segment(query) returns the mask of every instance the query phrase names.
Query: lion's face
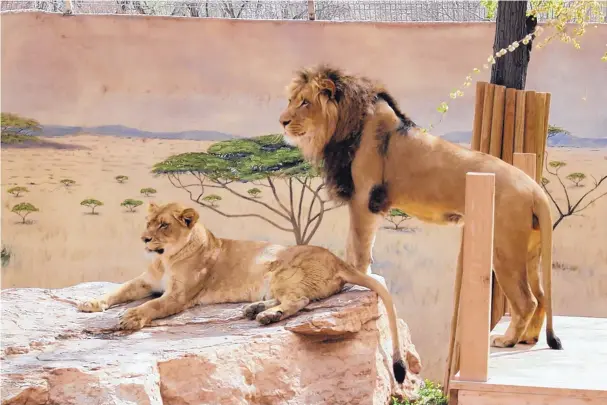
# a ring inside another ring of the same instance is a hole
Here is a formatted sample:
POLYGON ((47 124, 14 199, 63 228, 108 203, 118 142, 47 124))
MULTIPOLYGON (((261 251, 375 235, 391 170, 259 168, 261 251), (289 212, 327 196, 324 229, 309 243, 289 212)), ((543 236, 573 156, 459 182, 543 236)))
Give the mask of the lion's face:
POLYGON ((318 158, 323 147, 330 139, 335 130, 337 122, 337 104, 334 99, 335 85, 331 80, 321 77, 303 77, 299 75, 293 79, 287 88, 288 105, 281 114, 279 120, 284 129, 284 137, 286 142, 300 148, 305 157, 314 160, 318 158))
POLYGON ((188 242, 191 232, 199 217, 198 213, 193 208, 185 208, 179 204, 173 203, 159 206, 151 202, 148 209, 146 228, 141 237, 145 245, 146 251, 172 255, 182 249, 184 245, 188 242))

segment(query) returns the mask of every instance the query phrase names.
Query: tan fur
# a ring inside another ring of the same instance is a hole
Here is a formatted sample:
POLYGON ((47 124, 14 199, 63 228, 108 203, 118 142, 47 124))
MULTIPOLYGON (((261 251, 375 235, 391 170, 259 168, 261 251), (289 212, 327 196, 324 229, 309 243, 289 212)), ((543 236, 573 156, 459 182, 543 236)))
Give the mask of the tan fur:
MULTIPOLYGON (((128 310, 120 317, 120 328, 133 330, 140 329, 154 320, 178 313, 194 305, 201 304, 253 302, 244 308, 244 316, 264 324, 281 321, 293 315, 308 305, 311 301, 326 298, 339 292, 346 283, 358 284, 377 292, 386 306, 392 338, 394 362, 402 365, 402 376, 404 380, 404 364, 402 360, 396 314, 392 299, 387 289, 373 277, 360 273, 325 248, 306 245, 285 247, 263 242, 217 238, 199 222, 198 212, 191 208, 185 208, 175 202, 161 206, 150 204, 146 228, 142 238, 149 252, 161 252, 143 274, 123 284, 116 290, 98 299, 80 304, 79 309, 86 312, 103 311, 114 305, 146 297, 155 292, 163 295, 128 310)), ((419 372, 420 364, 416 362, 411 365, 414 372, 419 372)))
MULTIPOLYGON (((289 102, 279 119, 285 128, 285 139, 300 148, 305 157, 311 161, 324 163, 325 180, 331 180, 328 163, 334 157, 327 152, 329 143, 349 137, 359 137, 359 145, 351 160, 352 195, 346 198, 350 214, 350 227, 346 247, 346 260, 363 273, 372 261, 371 251, 376 232, 383 215, 390 207, 398 208, 423 221, 438 224, 454 223, 463 218, 466 172, 490 172, 496 175, 495 215, 494 270, 511 307, 512 320, 506 334, 491 336, 491 345, 499 347, 510 347, 519 342, 537 343, 545 313, 547 317, 546 331, 551 347, 560 349, 560 342, 554 334, 552 323, 551 277, 552 221, 548 199, 541 187, 522 171, 493 156, 459 146, 424 132, 403 114, 383 86, 363 77, 345 74, 334 68, 319 66, 297 72, 287 90, 289 102), (370 211, 370 196, 373 188, 384 184, 388 194, 378 214, 370 211), (539 280, 539 251, 543 254, 542 261, 545 295, 539 280), (534 229, 534 215, 539 223, 539 229, 534 229), (386 147, 382 153, 382 141, 386 147)), ((349 163, 340 161, 342 167, 349 163)))

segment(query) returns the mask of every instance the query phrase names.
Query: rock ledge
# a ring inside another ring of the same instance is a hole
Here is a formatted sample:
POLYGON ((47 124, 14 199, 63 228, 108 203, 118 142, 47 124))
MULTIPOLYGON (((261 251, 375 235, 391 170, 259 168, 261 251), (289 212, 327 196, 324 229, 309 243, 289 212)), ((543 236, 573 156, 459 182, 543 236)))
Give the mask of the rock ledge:
POLYGON ((241 310, 245 304, 198 306, 172 317, 154 321, 152 325, 134 333, 116 331, 118 316, 124 309, 140 302, 113 308, 103 313, 86 314, 76 311, 76 303, 115 288, 116 284, 95 282, 56 290, 34 289, 9 289, 1 291, 2 309, 2 364, 1 377, 3 405, 84 404, 107 405, 264 404, 289 405, 344 404, 385 405, 392 394, 412 398, 421 381, 417 374, 421 366, 407 326, 399 319, 403 348, 409 364, 408 376, 402 387, 396 386, 391 374, 391 345, 385 309, 375 293, 358 287, 313 304, 297 316, 271 326, 261 326, 242 317, 241 310))

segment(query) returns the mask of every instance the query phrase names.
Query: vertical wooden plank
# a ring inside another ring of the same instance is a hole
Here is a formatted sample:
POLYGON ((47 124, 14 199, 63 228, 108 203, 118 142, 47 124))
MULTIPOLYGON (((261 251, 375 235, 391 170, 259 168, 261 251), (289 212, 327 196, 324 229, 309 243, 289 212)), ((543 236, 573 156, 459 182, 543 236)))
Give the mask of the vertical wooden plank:
POLYGON ((547 140, 549 124, 550 109, 551 97, 551 93, 546 93, 545 113, 544 120, 544 131, 541 144, 541 151, 538 151, 539 159, 540 163, 537 172, 536 170, 536 175, 539 183, 541 184, 541 179, 542 179, 545 155, 546 150, 547 146, 547 140))
POLYGON ((484 98, 485 90, 488 84, 487 82, 483 82, 479 81, 476 85, 475 106, 474 116, 472 137, 471 142, 471 150, 480 150, 480 145, 481 133, 483 118, 483 110, 484 98))
POLYGON ((488 84, 485 89, 483 109, 480 145, 479 150, 485 153, 489 153, 492 121, 492 113, 493 109, 494 95, 495 85, 491 84, 488 84))
POLYGON ((465 198, 465 212, 463 270, 461 298, 461 329, 460 380, 487 382, 489 350, 489 330, 491 297, 490 288, 491 273, 493 257, 495 187, 495 173, 467 173, 466 177, 465 198))
POLYGON ((523 171, 529 176, 535 180, 536 174, 536 153, 515 153, 513 157, 513 165, 523 171))
MULTIPOLYGON (((536 118, 535 149, 534 151, 536 155, 536 169, 535 173, 541 173, 541 166, 542 146, 545 142, 546 129, 545 127, 545 119, 547 112, 545 111, 546 105, 546 93, 542 93, 538 92, 535 99, 536 109, 536 118)), ((540 178, 539 180, 536 175, 534 178, 539 184, 540 178)))
POLYGON ((519 153, 523 153, 524 140, 525 124, 525 106, 526 96, 524 91, 520 90, 516 90, 516 100, 515 123, 515 133, 514 148, 514 152, 519 153))
POLYGON ((315 7, 314 0, 308 0, 307 4, 308 6, 308 18, 310 21, 314 21, 316 18, 315 7))
POLYGON ((516 90, 512 88, 507 88, 506 91, 505 102, 504 121, 503 140, 502 159, 508 163, 513 164, 514 143, 515 131, 515 122, 516 100, 516 90))
POLYGON ((535 144, 537 128, 537 106, 535 101, 536 97, 536 91, 526 91, 525 98, 526 98, 525 105, 525 127, 523 151, 525 153, 535 153, 536 142, 535 144))
POLYGON ((501 159, 502 145, 502 140, 504 120, 505 99, 506 87, 502 86, 496 85, 494 91, 494 97, 490 141, 490 154, 501 159))

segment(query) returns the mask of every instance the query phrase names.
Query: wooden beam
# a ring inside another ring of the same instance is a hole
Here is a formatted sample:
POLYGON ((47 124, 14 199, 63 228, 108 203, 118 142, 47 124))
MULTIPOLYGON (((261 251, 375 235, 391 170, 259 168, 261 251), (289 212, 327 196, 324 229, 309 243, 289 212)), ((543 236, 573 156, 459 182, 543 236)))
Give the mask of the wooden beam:
POLYGON ((482 127, 483 119, 483 112, 484 96, 488 83, 479 81, 476 86, 475 107, 471 145, 471 150, 480 150, 480 143, 482 127))
POLYGON ((538 115, 536 100, 536 91, 525 91, 525 123, 524 138, 523 153, 535 153, 536 146, 537 122, 538 124, 537 113, 538 115))
POLYGON ((316 18, 315 7, 314 0, 308 0, 307 4, 308 6, 308 18, 310 21, 314 21, 316 18))
POLYGON ((494 92, 494 99, 490 140, 490 154, 501 159, 502 149, 502 143, 504 123, 504 114, 505 102, 506 88, 503 86, 496 85, 494 92))
POLYGON ((491 304, 491 274, 493 259, 494 216, 495 194, 495 173, 467 173, 465 191, 465 213, 462 286, 461 295, 461 331, 460 376, 460 380, 483 382, 487 380, 489 351, 490 312, 491 304))
POLYGON ((480 144, 479 150, 485 153, 489 153, 493 110, 495 85, 491 84, 488 84, 485 89, 484 96, 481 133, 480 144))
POLYGON ((511 165, 513 162, 514 145, 515 131, 515 123, 516 101, 516 90, 509 87, 506 91, 504 119, 503 141, 502 159, 511 165))
POLYGON ((520 153, 524 152, 524 144, 525 122, 525 107, 526 97, 525 92, 521 90, 517 90, 516 94, 515 127, 514 152, 520 153))
POLYGON ((513 158, 513 165, 520 169, 533 179, 535 179, 536 175, 536 153, 514 153, 513 158))

